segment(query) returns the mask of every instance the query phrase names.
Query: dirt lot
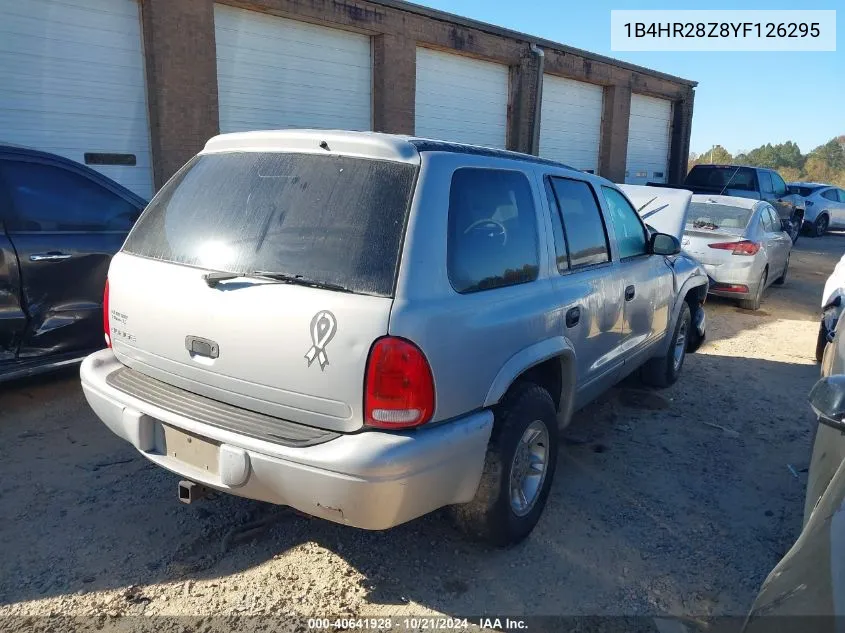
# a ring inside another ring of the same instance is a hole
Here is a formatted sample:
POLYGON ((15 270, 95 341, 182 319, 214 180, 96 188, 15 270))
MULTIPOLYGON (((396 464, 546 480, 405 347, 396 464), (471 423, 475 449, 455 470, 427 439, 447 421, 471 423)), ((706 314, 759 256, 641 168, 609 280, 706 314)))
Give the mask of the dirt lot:
POLYGON ((709 339, 698 355, 689 356, 680 382, 662 393, 644 390, 631 380, 578 414, 562 439, 561 458, 549 503, 538 528, 525 543, 508 550, 493 550, 464 541, 438 513, 381 534, 353 530, 258 503, 224 496, 185 507, 176 500, 176 477, 149 464, 104 427, 87 408, 74 372, 0 386, 0 615, 59 614, 415 614, 744 614, 764 577, 793 541, 799 529, 813 420, 805 398, 819 372, 813 358, 822 285, 845 248, 845 234, 814 240, 803 237, 793 253, 788 284, 770 289, 759 312, 743 312, 727 301, 708 301, 709 339))

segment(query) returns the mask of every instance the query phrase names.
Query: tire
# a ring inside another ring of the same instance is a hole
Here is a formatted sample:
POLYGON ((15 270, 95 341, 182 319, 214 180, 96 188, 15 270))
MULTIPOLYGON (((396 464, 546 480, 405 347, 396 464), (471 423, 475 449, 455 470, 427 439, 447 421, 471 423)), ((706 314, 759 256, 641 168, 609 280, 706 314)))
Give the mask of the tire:
POLYGON ((689 333, 692 326, 691 312, 688 304, 684 301, 676 324, 668 350, 663 356, 653 358, 646 362, 641 369, 641 380, 648 385, 659 388, 666 388, 676 382, 683 366, 687 351, 689 333))
POLYGON ((785 283, 787 276, 789 264, 789 255, 788 255, 785 266, 784 270, 781 276, 772 283, 778 285, 782 285, 785 283))
POLYGON ((829 226, 829 219, 827 215, 823 213, 817 217, 815 221, 812 226, 812 230, 811 235, 814 237, 822 237, 826 233, 829 226))
POLYGON ((555 470, 558 451, 556 409, 548 391, 531 382, 518 382, 508 393, 494 411, 496 421, 487 450, 482 476, 474 499, 468 503, 453 506, 451 510, 457 526, 470 537, 500 547, 512 545, 526 538, 537 524, 547 501, 555 470), (530 434, 539 430, 542 436, 537 439, 544 447, 544 469, 534 494, 526 507, 516 508, 520 500, 515 493, 512 500, 512 484, 517 481, 518 471, 529 474, 538 472, 531 467, 537 457, 523 440, 530 434))
POLYGON ((750 299, 744 299, 739 301, 739 307, 745 310, 754 311, 759 310, 761 304, 763 293, 764 292, 767 278, 767 270, 764 270, 759 283, 756 295, 750 299))
POLYGON ((819 326, 819 330, 817 340, 815 356, 817 362, 820 363, 822 362, 824 353, 827 343, 827 336, 825 328, 823 322, 819 326))
MULTIPOLYGON (((699 334, 698 330, 694 323, 694 317, 693 306, 690 306, 691 324, 689 330, 687 346, 687 353, 695 353, 701 346, 704 342, 707 334, 699 334)), ((701 309, 703 310, 703 306, 696 306, 696 310, 701 309)))

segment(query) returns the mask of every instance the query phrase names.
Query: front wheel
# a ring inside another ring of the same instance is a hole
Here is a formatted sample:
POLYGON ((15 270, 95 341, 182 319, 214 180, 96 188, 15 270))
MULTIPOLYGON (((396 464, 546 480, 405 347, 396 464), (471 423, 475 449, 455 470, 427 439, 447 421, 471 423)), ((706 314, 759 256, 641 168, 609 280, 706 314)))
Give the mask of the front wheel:
POLYGON ((453 506, 453 515, 459 527, 471 537, 502 547, 514 544, 526 538, 537 524, 544 508, 552 483, 558 452, 555 405, 548 391, 533 383, 520 382, 511 389, 495 411, 496 421, 487 451, 482 477, 474 499, 469 503, 453 506))
POLYGON ((692 324, 691 313, 688 303, 684 301, 677 321, 668 352, 663 356, 652 358, 644 364, 641 370, 641 379, 647 384, 659 388, 665 388, 675 383, 679 377, 686 355, 689 335, 692 324))

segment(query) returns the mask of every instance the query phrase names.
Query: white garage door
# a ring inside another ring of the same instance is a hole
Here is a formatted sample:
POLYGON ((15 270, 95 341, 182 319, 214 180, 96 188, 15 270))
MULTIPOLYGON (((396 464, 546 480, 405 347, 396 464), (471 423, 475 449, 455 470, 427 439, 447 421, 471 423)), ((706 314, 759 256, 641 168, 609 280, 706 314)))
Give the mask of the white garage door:
MULTIPOLYGON (((105 158, 103 154, 134 155, 135 165, 90 165, 94 168, 146 198, 152 195, 152 175, 145 74, 138 2, 133 0, 0 0, 0 141, 41 149, 85 163, 85 153, 102 155, 88 158, 92 163, 105 158)), ((108 162, 133 160, 128 156, 106 158, 108 162)))
POLYGON ((598 168, 603 99, 603 88, 592 84, 544 74, 542 93, 539 153, 541 157, 562 162, 574 168, 596 173, 598 168))
POLYGON ((506 148, 509 74, 508 66, 417 47, 416 58, 416 92, 415 105, 416 113, 415 134, 422 137, 500 148, 506 148))
POLYGON ((672 101, 636 94, 632 94, 630 112, 625 183, 644 184, 648 182, 667 182, 671 129, 672 101))
POLYGON ((220 131, 225 132, 287 128, 303 128, 371 130, 371 53, 370 38, 362 35, 215 4, 215 17, 220 131))

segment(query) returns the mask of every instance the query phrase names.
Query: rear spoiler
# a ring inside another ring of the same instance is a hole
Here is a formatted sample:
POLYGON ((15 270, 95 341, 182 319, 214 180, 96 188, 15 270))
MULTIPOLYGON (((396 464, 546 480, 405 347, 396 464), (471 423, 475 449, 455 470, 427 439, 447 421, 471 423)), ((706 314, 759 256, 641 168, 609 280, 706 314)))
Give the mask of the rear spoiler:
POLYGON ((684 232, 692 192, 684 189, 673 188, 665 186, 655 187, 648 185, 637 185, 619 184, 619 188, 629 199, 640 215, 643 221, 658 231, 672 235, 681 240, 684 232))

